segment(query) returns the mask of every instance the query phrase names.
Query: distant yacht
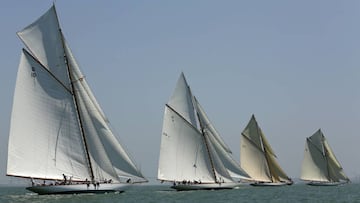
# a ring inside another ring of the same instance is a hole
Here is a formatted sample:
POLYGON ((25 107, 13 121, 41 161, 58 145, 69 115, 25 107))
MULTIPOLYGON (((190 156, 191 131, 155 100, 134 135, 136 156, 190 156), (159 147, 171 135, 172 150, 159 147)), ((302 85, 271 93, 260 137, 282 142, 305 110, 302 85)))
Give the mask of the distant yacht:
POLYGON ((85 77, 82 73, 62 33, 54 4, 45 14, 17 34, 26 46, 22 51, 17 77, 12 110, 8 149, 7 175, 31 179, 33 185, 28 190, 41 194, 96 193, 115 192, 122 192, 133 183, 148 181, 143 176, 115 136, 105 115, 89 87, 85 77))
POLYGON ((345 174, 341 165, 337 159, 321 130, 321 128, 311 136, 306 139, 304 154, 304 158, 302 163, 301 178, 302 180, 307 181, 307 185, 322 186, 330 186, 342 184, 350 182, 349 178, 345 174))
POLYGON ((276 159, 276 156, 268 141, 266 139, 256 120, 253 114, 251 118, 241 135, 240 159, 241 167, 256 181, 250 185, 257 186, 271 186, 290 185, 294 183, 286 174, 280 166, 276 159))
POLYGON ((231 189, 240 185, 239 180, 249 180, 250 178, 233 158, 232 153, 212 124, 197 100, 193 95, 183 73, 181 73, 174 91, 169 101, 165 106, 163 125, 161 140, 160 153, 158 171, 158 180, 174 183, 172 188, 179 190, 221 189, 231 189))

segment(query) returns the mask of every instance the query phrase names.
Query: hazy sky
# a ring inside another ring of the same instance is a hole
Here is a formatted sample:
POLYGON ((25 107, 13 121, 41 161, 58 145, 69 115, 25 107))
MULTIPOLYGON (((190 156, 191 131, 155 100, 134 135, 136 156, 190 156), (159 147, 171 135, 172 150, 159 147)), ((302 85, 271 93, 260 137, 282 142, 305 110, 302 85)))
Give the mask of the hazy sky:
MULTIPOLYGON (((233 151, 235 159, 239 160, 240 135, 253 113, 278 157, 280 164, 290 177, 299 177, 306 136, 311 136, 319 127, 323 131, 345 171, 351 177, 360 176, 359 136, 360 118, 360 10, 360 1, 332 1, 326 0, 284 1, 213 1, 209 0, 161 1, 156 0, 148 1, 58 1, 56 6, 63 32, 94 93, 120 139, 147 178, 153 181, 156 177, 164 106, 172 93, 179 75, 183 71, 191 88, 219 132, 233 151)), ((6 183, 7 145, 13 94, 20 54, 23 46, 15 33, 39 17, 52 5, 52 1, 14 1, 6 0, 0 2, 0 57, 1 61, 0 86, 1 103, 0 110, 0 183, 6 183)))

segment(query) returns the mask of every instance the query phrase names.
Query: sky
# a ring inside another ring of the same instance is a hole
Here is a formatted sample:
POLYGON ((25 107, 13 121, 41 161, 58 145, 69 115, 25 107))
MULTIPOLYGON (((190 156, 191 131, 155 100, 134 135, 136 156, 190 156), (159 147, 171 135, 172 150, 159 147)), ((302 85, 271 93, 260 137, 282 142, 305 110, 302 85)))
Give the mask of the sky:
MULTIPOLYGON (((228 0, 224 1, 205 0, 189 1, 142 0, 82 1, 56 1, 55 4, 63 32, 90 86, 121 141, 143 173, 151 181, 156 183, 160 141, 164 108, 174 89, 179 76, 183 71, 194 94, 225 141, 230 147, 236 160, 240 157, 240 135, 253 113, 277 156, 280 164, 289 176, 295 178, 299 177, 304 150, 305 139, 321 128, 329 143, 349 177, 355 179, 360 177, 359 137, 360 111, 360 57, 360 2, 355 0, 343 1, 328 0, 310 1, 263 0, 249 1, 228 0)), ((14 88, 21 50, 23 46, 16 33, 39 17, 52 6, 53 1, 15 1, 5 0, 0 2, 0 57, 1 61, 0 88, 1 101, 0 110, 0 185, 15 181, 6 176, 7 146, 14 88)))

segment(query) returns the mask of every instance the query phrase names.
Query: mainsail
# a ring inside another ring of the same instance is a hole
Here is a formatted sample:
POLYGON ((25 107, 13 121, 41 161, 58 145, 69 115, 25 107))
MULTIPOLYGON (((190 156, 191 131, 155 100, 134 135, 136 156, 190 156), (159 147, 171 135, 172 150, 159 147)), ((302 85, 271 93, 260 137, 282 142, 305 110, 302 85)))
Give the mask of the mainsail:
POLYGON ((109 122, 88 85, 61 31, 54 4, 45 14, 17 34, 24 43, 27 49, 24 49, 20 60, 14 96, 9 139, 8 154, 7 175, 52 180, 61 180, 66 175, 80 181, 88 180, 97 181, 112 180, 119 183, 123 178, 130 179, 134 182, 142 182, 146 181, 128 154, 119 142, 111 129, 109 122))
POLYGON ((158 173, 158 180, 179 182, 184 181, 195 181, 203 183, 228 182, 233 182, 235 177, 243 179, 249 179, 248 176, 233 159, 229 148, 222 139, 208 118, 197 100, 192 94, 190 88, 187 83, 184 74, 181 73, 174 92, 165 108, 160 150, 158 173))
POLYGON ((306 139, 303 162, 301 172, 301 178, 302 180, 322 182, 337 182, 344 181, 348 182, 349 178, 345 174, 342 167, 337 159, 334 154, 320 128, 311 136, 306 139))
POLYGON ((274 152, 264 135, 256 120, 254 115, 252 115, 251 119, 243 131, 241 137, 240 160, 241 166, 255 181, 264 182, 289 182, 290 178, 286 174, 277 162, 275 153, 274 152))

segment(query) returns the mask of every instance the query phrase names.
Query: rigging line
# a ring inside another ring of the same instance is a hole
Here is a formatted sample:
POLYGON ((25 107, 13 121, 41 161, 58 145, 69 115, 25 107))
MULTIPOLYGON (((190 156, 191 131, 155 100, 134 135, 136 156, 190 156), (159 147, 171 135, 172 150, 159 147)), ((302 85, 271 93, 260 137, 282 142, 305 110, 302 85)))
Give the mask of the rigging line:
POLYGON ((62 47, 64 52, 64 57, 65 63, 67 67, 68 75, 73 93, 74 103, 76 107, 78 118, 79 124, 81 131, 82 138, 83 138, 86 155, 87 160, 89 165, 91 180, 94 181, 95 177, 94 178, 94 173, 93 168, 91 162, 89 151, 86 138, 85 133, 83 126, 82 118, 80 113, 79 104, 78 106, 79 103, 77 99, 77 96, 74 85, 72 75, 70 70, 71 70, 70 64, 68 62, 67 54, 66 54, 64 37, 62 32, 60 26, 59 20, 56 12, 55 5, 53 7, 57 21, 59 30, 60 38, 62 43, 62 47))
POLYGON ((34 56, 27 50, 23 48, 24 49, 22 49, 25 54, 29 56, 39 64, 42 69, 43 69, 54 79, 68 92, 71 94, 73 94, 71 90, 67 87, 47 68, 34 56))

